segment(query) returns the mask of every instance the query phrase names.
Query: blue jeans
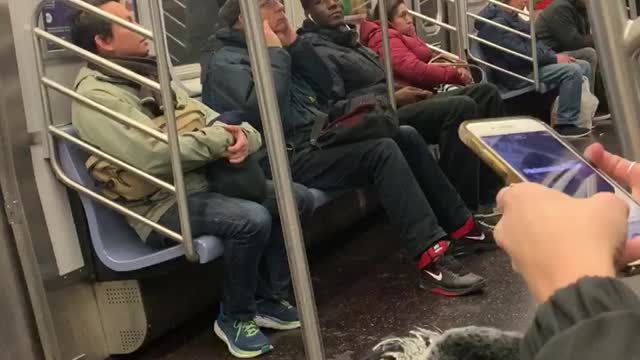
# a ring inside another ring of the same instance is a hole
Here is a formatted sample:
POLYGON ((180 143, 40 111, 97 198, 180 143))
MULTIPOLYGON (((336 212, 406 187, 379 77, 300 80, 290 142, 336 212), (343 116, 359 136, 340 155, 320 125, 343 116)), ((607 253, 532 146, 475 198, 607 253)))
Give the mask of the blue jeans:
POLYGON ((576 123, 579 119, 581 109, 582 91, 583 75, 592 79, 591 67, 589 63, 583 60, 579 60, 570 64, 554 64, 541 67, 539 73, 540 81, 552 89, 559 88, 559 101, 557 125, 570 125, 576 123))
MULTIPOLYGON (((290 283, 290 276, 287 256, 282 234, 273 184, 268 181, 267 199, 261 204, 241 199, 227 197, 217 193, 202 192, 189 195, 188 204, 193 236, 212 235, 221 239, 224 243, 224 275, 223 302, 225 315, 235 320, 249 320, 254 318, 256 298, 280 300, 287 297, 290 283)), ((313 196, 307 188, 301 185, 293 184, 301 219, 310 216, 313 211, 313 196)), ((178 210, 175 206, 164 214, 158 223, 172 230, 180 232, 178 210)), ((156 247, 165 247, 174 245, 172 241, 154 233, 148 240, 149 245, 156 247)))

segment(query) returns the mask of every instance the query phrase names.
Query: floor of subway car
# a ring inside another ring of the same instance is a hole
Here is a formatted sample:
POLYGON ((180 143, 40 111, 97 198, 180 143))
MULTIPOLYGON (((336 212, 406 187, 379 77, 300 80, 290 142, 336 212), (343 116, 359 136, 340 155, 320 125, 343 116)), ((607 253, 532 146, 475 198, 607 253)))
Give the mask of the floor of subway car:
MULTIPOLYGON (((484 293, 460 298, 446 298, 418 290, 414 268, 403 256, 396 236, 381 214, 366 221, 343 235, 324 254, 311 255, 311 270, 327 359, 338 360, 357 360, 383 338, 392 335, 403 335, 416 326, 435 326, 441 329, 470 325, 491 326, 509 330, 525 330, 533 315, 535 305, 520 277, 512 271, 508 257, 501 251, 465 258, 463 262, 470 270, 485 277, 488 283, 484 293)), ((196 319, 152 344, 144 351, 125 359, 199 360, 210 359, 222 360, 234 359, 227 351, 225 346, 213 333, 213 314, 202 314, 196 319)), ((300 330, 268 334, 275 348, 273 352, 260 358, 267 360, 271 359, 292 360, 305 359, 300 330)), ((603 125, 594 130, 593 137, 618 152, 611 125, 603 125)), ((576 147, 583 149, 592 139, 575 142, 576 147)))

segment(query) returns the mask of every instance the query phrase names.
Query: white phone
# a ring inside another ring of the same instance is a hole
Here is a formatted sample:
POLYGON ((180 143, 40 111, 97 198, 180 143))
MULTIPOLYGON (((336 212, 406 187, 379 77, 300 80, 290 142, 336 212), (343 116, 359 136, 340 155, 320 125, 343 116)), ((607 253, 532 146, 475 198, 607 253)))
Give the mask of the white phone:
POLYGON ((547 124, 532 118, 520 117, 518 118, 492 119, 477 121, 469 121, 462 124, 459 131, 461 140, 503 177, 507 183, 522 182, 535 182, 557 190, 574 197, 585 198, 601 192, 612 192, 629 204, 630 210, 629 221, 629 239, 640 235, 640 206, 627 191, 606 175, 595 168, 570 145, 562 139, 547 124))

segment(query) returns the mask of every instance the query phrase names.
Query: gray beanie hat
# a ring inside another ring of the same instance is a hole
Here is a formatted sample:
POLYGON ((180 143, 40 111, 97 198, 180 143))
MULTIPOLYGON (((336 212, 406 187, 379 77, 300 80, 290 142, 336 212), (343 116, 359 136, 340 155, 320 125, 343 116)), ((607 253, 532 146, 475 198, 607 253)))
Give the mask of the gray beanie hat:
POLYGON ((230 27, 234 25, 238 19, 240 15, 240 7, 239 0, 227 0, 224 4, 219 10, 218 16, 220 20, 230 27))

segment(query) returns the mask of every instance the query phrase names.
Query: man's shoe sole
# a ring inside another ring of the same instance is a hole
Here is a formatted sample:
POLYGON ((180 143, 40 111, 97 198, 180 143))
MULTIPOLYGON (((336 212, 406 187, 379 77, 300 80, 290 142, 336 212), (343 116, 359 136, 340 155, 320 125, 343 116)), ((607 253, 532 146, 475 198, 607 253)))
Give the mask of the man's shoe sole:
POLYGON ((467 288, 461 289, 449 289, 442 287, 433 287, 426 285, 420 284, 421 289, 430 291, 430 292, 448 297, 455 297, 467 295, 478 292, 484 288, 486 284, 486 280, 482 280, 484 281, 479 282, 473 286, 467 288))
POLYGON ((272 345, 266 346, 259 350, 255 351, 250 351, 242 350, 234 346, 229 340, 226 335, 218 325, 217 321, 214 325, 214 332, 218 338, 220 338, 227 346, 230 353, 234 356, 238 358, 254 358, 260 356, 274 349, 272 345))
POLYGON ((290 322, 284 322, 275 318, 264 315, 256 315, 254 319, 257 325, 261 328, 267 328, 277 330, 292 330, 300 328, 301 324, 300 321, 290 322))

